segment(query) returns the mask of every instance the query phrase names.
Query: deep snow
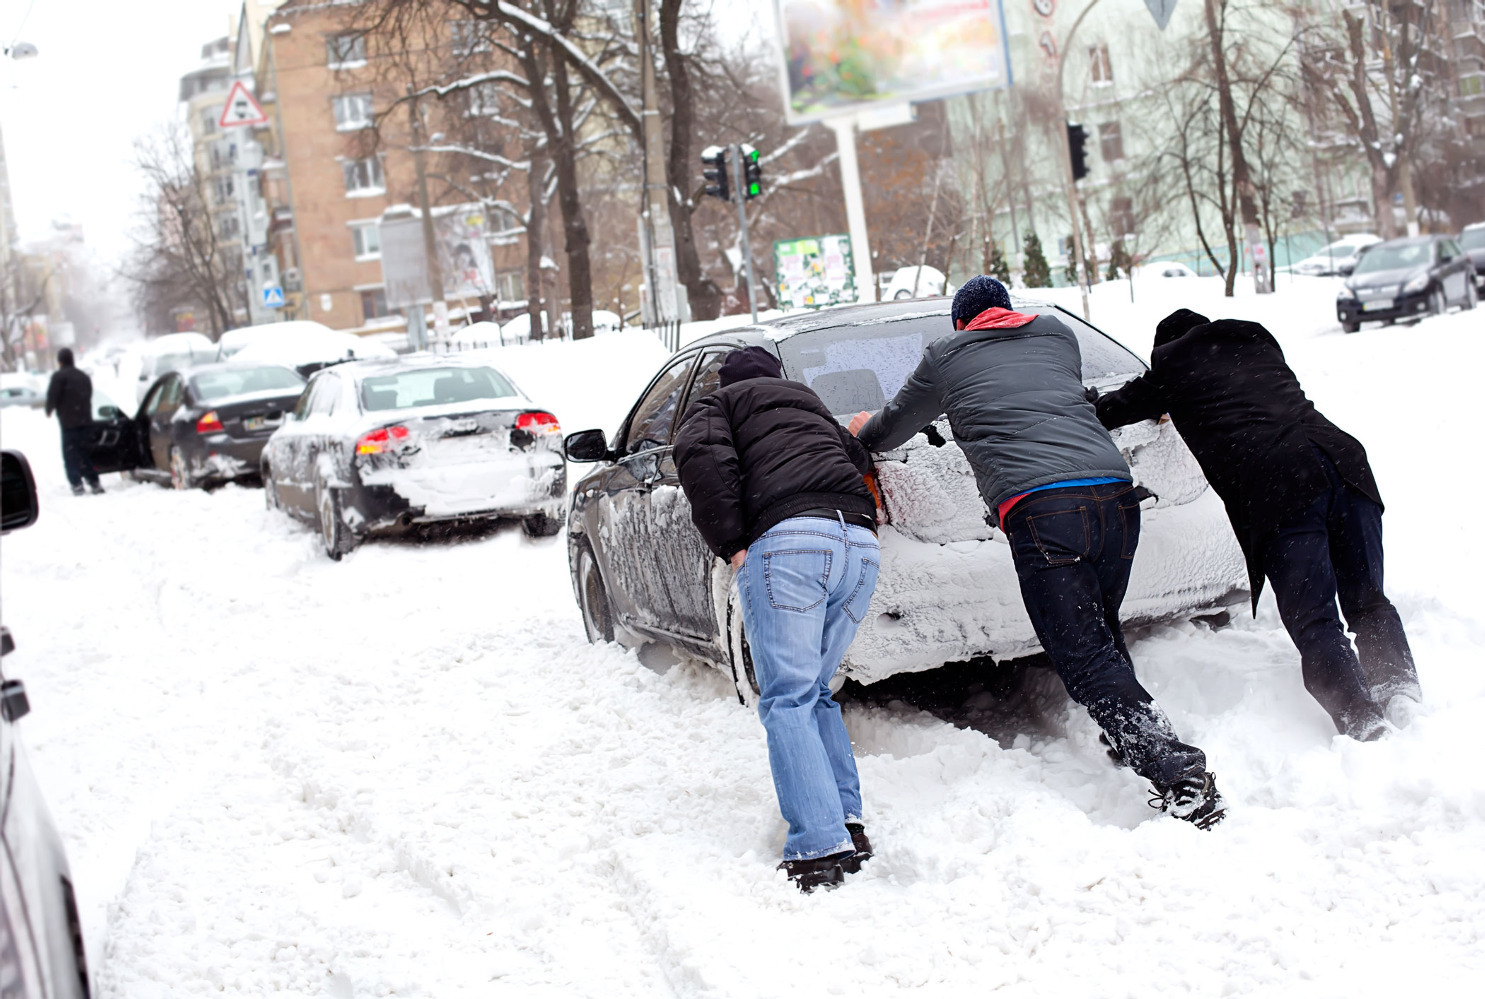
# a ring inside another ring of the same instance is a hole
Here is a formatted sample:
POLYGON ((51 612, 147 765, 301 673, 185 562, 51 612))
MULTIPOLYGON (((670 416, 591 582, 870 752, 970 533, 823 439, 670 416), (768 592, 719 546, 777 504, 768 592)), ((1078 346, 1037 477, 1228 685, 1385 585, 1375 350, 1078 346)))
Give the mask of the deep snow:
MULTIPOLYGON (((34 709, 21 728, 71 855, 101 996, 734 996, 931 994, 1038 996, 1475 994, 1485 962, 1485 776, 1477 761, 1484 691, 1481 561, 1485 551, 1470 488, 1485 312, 1342 336, 1329 315, 1330 282, 1285 283, 1276 297, 1223 302, 1209 278, 1157 284, 1099 286, 1093 318, 1143 353, 1156 318, 1175 305, 1269 320, 1320 408, 1368 445, 1387 504, 1388 578, 1418 658, 1427 701, 1409 727, 1374 745, 1339 738, 1300 684, 1298 659, 1266 597, 1256 620, 1159 628, 1132 646, 1137 668, 1185 736, 1207 750, 1232 813, 1212 834, 1154 815, 1137 779, 1107 763, 1086 714, 1069 708, 1059 735, 1018 738, 1010 748, 907 708, 848 707, 877 858, 838 892, 802 897, 774 869, 784 833, 769 782, 762 729, 714 670, 682 661, 660 673, 618 648, 587 645, 572 598, 562 538, 530 542, 514 527, 440 543, 377 542, 330 564, 310 532, 266 511, 256 489, 179 494, 106 476, 107 496, 72 498, 62 478, 55 428, 34 412, 3 412, 3 443, 27 451, 43 490, 41 522, 3 540, 4 617, 20 644, 4 669, 26 681, 34 709)), ((503 350, 497 363, 572 429, 613 425, 664 353, 641 334, 503 350)))

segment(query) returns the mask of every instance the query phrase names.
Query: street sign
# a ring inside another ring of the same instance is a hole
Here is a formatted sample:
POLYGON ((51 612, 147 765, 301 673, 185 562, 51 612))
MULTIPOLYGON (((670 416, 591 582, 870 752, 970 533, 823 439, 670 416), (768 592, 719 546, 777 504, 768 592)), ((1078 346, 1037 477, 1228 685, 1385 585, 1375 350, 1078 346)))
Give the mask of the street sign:
POLYGON ((1176 0, 1145 0, 1145 4, 1154 18, 1160 30, 1164 31, 1170 20, 1176 4, 1176 0))
POLYGON ((285 300, 284 293, 281 286, 277 285, 265 285, 262 291, 264 308, 282 308, 285 304, 285 300))
POLYGON ((235 81, 230 91, 218 123, 221 128, 267 124, 268 119, 262 107, 247 89, 242 81, 235 81))

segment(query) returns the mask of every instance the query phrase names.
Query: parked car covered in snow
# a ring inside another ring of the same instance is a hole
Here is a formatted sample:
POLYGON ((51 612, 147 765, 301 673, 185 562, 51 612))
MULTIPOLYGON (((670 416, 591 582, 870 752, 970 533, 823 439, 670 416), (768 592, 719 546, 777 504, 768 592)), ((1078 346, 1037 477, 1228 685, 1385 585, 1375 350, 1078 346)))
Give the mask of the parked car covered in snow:
POLYGON ((1310 276, 1350 275, 1354 269, 1361 253, 1374 244, 1381 242, 1381 237, 1371 234, 1354 234, 1340 239, 1322 248, 1311 255, 1295 263, 1289 268, 1293 273, 1310 276))
MULTIPOLYGON (((24 999, 86 999, 90 992, 81 924, 66 854, 19 738, 18 722, 31 710, 23 682, 0 671, 0 848, 0 995, 24 999)), ((0 458, 0 492, 3 496, 3 533, 32 525, 40 512, 35 484, 27 462, 21 452, 6 450, 0 458)), ((9 631, 0 625, 0 656, 7 656, 16 648, 9 631)))
POLYGON ((45 377, 19 372, 0 373, 0 407, 21 406, 32 408, 41 408, 45 405, 47 385, 45 377))
POLYGON ((163 335, 147 342, 142 356, 136 387, 136 402, 142 402, 146 393, 159 378, 167 373, 216 360, 219 353, 219 347, 203 334, 192 332, 163 335))
MULTIPOLYGON (((779 355, 787 377, 810 384, 842 423, 861 410, 880 410, 914 370, 927 343, 952 331, 947 299, 841 307, 721 333, 691 343, 671 358, 639 397, 611 443, 599 429, 572 434, 565 441, 568 460, 597 463, 576 483, 568 518, 569 559, 575 594, 590 640, 664 641, 710 661, 731 676, 744 703, 755 697, 731 569, 710 553, 693 524, 671 451, 672 434, 691 402, 715 389, 722 360, 735 347, 761 345, 779 355)), ((968 660, 1010 660, 1036 652, 1039 646, 1025 611, 1005 534, 991 527, 969 465, 942 417, 902 447, 876 456, 876 478, 885 511, 880 582, 842 669, 861 682, 968 660)), ((1112 434, 1133 471, 1143 511, 1141 538, 1123 614, 1130 624, 1188 617, 1237 602, 1247 594, 1244 564, 1221 503, 1172 425, 1136 424, 1112 434)), ((1147 369, 1133 353, 1063 309, 1016 299, 1018 311, 1056 314, 1080 339, 1085 384, 1107 392, 1147 369)))
POLYGON ((947 279, 943 272, 929 265, 900 267, 896 270, 882 298, 887 301, 915 298, 925 298, 941 296, 947 293, 947 279))
POLYGON ((557 418, 531 401, 506 376, 481 359, 456 355, 417 355, 388 362, 370 361, 340 365, 315 373, 286 420, 270 439, 260 462, 269 506, 318 525, 326 554, 336 560, 368 535, 401 531, 429 522, 519 518, 528 535, 545 536, 559 532, 567 482, 557 418))
POLYGON ((1430 235, 1392 240, 1368 247, 1337 296, 1336 313, 1343 330, 1348 333, 1357 332, 1364 321, 1390 322, 1423 315, 1439 315, 1456 305, 1464 309, 1474 309, 1478 296, 1473 265, 1453 237, 1430 235))
POLYGON ((224 334, 224 338, 237 338, 228 344, 234 360, 264 364, 277 364, 292 368, 306 377, 326 366, 352 360, 396 358, 396 351, 370 338, 331 329, 318 322, 300 320, 259 325, 224 334))
POLYGON ((1461 248, 1470 259, 1474 269, 1478 295, 1485 295, 1485 221, 1467 226, 1462 231, 1458 241, 1461 248))

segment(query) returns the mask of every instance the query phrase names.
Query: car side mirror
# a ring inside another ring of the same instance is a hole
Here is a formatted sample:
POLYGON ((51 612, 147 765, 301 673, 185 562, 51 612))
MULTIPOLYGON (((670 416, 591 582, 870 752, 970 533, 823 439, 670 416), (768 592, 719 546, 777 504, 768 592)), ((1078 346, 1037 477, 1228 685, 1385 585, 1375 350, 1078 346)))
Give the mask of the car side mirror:
POLYGON ((567 436, 564 441, 564 454, 568 460, 578 462, 592 462, 604 460, 610 456, 605 434, 602 430, 593 429, 576 432, 567 436))
POLYGON ((0 455, 0 534, 30 526, 35 523, 39 515, 39 501, 32 472, 24 455, 20 451, 4 450, 0 455))
POLYGON ((123 418, 124 414, 118 407, 111 405, 106 405, 99 408, 99 415, 101 418, 111 420, 123 418))

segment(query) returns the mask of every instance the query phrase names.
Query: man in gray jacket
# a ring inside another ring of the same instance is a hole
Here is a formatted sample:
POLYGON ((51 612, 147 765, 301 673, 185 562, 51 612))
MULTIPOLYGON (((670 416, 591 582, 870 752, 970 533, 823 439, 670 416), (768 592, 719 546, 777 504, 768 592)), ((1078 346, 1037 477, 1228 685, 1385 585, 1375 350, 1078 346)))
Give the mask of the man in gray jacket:
POLYGON ((916 371, 878 415, 858 414, 849 427, 870 450, 897 448, 945 412, 995 522, 1008 536, 1027 612, 1039 639, 1073 699, 1084 705, 1101 728, 1118 758, 1155 786, 1154 806, 1207 829, 1224 817, 1224 805, 1202 751, 1178 740, 1168 719, 1135 676, 1118 617, 1139 537, 1140 509, 1127 465, 1085 397, 1077 336, 1054 316, 1015 313, 1002 283, 982 275, 965 283, 954 296, 952 315, 955 333, 930 343, 916 371))

